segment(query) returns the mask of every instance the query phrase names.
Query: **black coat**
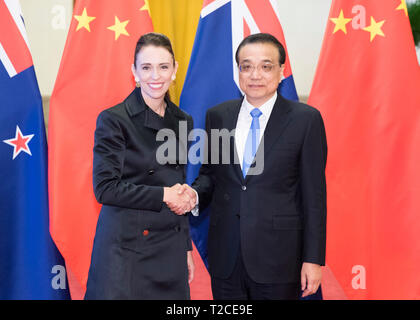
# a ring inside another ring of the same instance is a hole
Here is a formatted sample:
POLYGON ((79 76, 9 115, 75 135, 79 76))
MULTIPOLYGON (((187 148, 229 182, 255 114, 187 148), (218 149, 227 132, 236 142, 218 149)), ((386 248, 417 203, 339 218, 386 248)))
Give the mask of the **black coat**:
POLYGON ((192 250, 187 216, 178 216, 171 212, 163 201, 163 187, 185 182, 185 166, 178 157, 173 157, 170 164, 160 165, 156 158, 156 152, 163 143, 156 140, 157 131, 164 128, 170 129, 177 134, 181 120, 190 131, 192 127, 192 118, 168 100, 164 118, 161 118, 145 104, 139 89, 135 89, 124 102, 104 111, 98 116, 95 134, 93 170, 93 181, 94 191, 97 201, 103 205, 98 219, 85 298, 90 299, 189 299, 187 259, 187 251, 192 250))
MULTIPOLYGON (((242 255, 246 269, 253 280, 259 283, 283 283, 300 282, 300 274, 302 262, 309 262, 323 265, 325 261, 326 221, 326 188, 325 171, 327 152, 326 136, 322 118, 317 110, 304 104, 287 100, 279 95, 275 103, 264 133, 263 140, 258 149, 257 158, 263 166, 262 174, 255 175, 247 175, 244 180, 239 162, 234 163, 236 152, 233 137, 226 143, 230 148, 230 162, 226 164, 214 164, 202 165, 199 175, 193 185, 199 195, 200 211, 210 204, 210 222, 208 240, 208 253, 209 269, 212 276, 224 279, 230 276, 235 265, 238 249, 242 249, 242 255)), ((208 136, 211 129, 235 129, 242 99, 225 102, 208 110, 206 118, 206 129, 208 136)), ((207 159, 211 160, 211 148, 207 159)), ((223 153, 220 149, 218 154, 221 158, 223 153)), ((210 137, 209 146, 213 143, 210 137)), ((223 144, 220 139, 220 148, 223 144)))

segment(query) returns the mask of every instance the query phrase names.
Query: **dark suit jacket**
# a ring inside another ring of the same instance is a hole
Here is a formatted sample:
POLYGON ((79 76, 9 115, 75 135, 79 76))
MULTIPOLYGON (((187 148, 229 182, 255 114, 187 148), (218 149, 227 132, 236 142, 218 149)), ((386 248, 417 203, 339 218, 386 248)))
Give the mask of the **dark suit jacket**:
POLYGON ((124 102, 102 112, 98 117, 95 135, 93 171, 93 181, 94 191, 97 201, 102 204, 96 231, 86 294, 86 299, 188 299, 189 294, 186 252, 192 249, 187 216, 176 216, 163 202, 163 187, 185 182, 185 167, 176 156, 171 164, 161 165, 156 161, 156 152, 164 142, 156 141, 156 133, 163 128, 172 129, 176 134, 181 120, 188 124, 188 131, 193 127, 192 118, 177 107, 168 100, 163 121, 144 103, 140 91, 136 88, 124 102))
MULTIPOLYGON (((299 282, 302 262, 309 262, 323 265, 325 261, 326 231, 326 190, 325 171, 327 152, 326 136, 322 118, 317 110, 307 105, 287 100, 279 95, 276 101, 265 130, 263 148, 261 142, 257 152, 257 159, 263 156, 263 169, 262 174, 242 176, 240 164, 233 161, 236 151, 233 137, 223 145, 230 147, 231 161, 227 164, 203 164, 198 177, 193 185, 199 195, 200 211, 210 204, 210 222, 208 240, 208 260, 211 275, 222 279, 229 277, 233 270, 239 247, 241 250, 245 267, 253 280, 260 283, 284 283, 299 282)), ((206 118, 206 130, 209 137, 209 146, 213 143, 210 134, 211 129, 235 129, 242 99, 225 102, 208 110, 206 118)), ((221 163, 223 141, 219 138, 219 163, 221 163)), ((210 162, 213 151, 209 148, 208 161, 210 162)))

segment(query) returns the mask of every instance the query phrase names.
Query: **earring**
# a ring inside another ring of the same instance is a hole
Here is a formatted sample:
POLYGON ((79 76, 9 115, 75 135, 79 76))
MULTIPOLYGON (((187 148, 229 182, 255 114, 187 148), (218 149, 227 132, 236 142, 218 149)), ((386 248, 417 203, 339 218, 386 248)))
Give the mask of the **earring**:
POLYGON ((176 78, 175 74, 174 76, 173 74, 171 78, 172 80, 173 82, 176 78))
POLYGON ((139 88, 140 88, 140 82, 138 80, 136 83, 136 87, 139 88))

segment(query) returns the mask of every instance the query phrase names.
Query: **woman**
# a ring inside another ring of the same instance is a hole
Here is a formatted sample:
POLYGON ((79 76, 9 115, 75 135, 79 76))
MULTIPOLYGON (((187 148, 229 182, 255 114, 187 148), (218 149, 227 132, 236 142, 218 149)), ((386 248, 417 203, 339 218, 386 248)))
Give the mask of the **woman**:
MULTIPOLYGON (((184 165, 180 164, 179 152, 168 155, 174 160, 167 164, 162 164, 158 156, 158 149, 164 142, 157 141, 156 137, 159 130, 164 129, 172 130, 176 134, 181 123, 187 124, 188 132, 193 126, 191 117, 182 111, 169 100, 168 89, 176 74, 177 66, 169 39, 162 34, 151 33, 141 36, 136 46, 132 71, 136 84, 134 91, 121 103, 102 112, 98 117, 95 135, 93 171, 94 191, 97 201, 103 205, 99 217, 95 237, 85 299, 190 299, 188 282, 192 281, 194 268, 188 220, 184 213, 196 204, 178 189, 185 179, 184 165), (176 214, 168 209, 177 207, 176 214)), ((176 136, 176 145, 183 145, 176 136)))

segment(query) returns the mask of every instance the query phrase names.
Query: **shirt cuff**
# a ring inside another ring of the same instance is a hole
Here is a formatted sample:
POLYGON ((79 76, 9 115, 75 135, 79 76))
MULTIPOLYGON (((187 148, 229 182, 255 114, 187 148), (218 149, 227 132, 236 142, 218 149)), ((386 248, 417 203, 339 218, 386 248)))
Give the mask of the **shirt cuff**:
POLYGON ((196 206, 191 210, 191 214, 194 216, 199 216, 199 199, 197 191, 194 189, 192 189, 194 192, 196 196, 196 206))

